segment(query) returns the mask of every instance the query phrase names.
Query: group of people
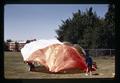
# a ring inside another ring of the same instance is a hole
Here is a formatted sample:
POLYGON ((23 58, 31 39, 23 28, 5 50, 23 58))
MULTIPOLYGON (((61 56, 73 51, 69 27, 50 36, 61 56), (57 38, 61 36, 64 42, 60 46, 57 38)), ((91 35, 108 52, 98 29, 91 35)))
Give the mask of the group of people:
MULTIPOLYGON (((85 58, 87 66, 87 69, 85 75, 90 75, 91 76, 92 75, 93 67, 96 68, 97 68, 95 61, 94 63, 91 56, 90 55, 88 50, 85 50, 77 44, 72 44, 68 42, 63 42, 63 44, 67 45, 72 46, 77 49, 78 52, 82 55, 83 55, 84 59, 85 58)), ((35 67, 33 63, 29 62, 26 63, 30 66, 30 71, 34 71, 35 67)))

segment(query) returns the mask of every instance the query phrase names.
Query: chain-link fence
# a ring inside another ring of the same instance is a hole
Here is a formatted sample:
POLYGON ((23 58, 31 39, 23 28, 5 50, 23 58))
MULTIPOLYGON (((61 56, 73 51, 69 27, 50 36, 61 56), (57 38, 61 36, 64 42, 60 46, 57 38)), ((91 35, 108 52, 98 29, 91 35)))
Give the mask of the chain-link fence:
POLYGON ((115 49, 86 49, 84 50, 88 50, 90 55, 93 56, 115 56, 115 49))

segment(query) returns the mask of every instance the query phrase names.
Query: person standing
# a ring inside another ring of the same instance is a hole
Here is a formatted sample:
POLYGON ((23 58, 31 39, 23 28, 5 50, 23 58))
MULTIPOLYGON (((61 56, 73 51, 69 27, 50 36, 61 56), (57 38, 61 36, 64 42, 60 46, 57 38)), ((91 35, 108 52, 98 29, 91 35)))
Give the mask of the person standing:
POLYGON ((87 49, 86 54, 86 59, 87 67, 88 67, 86 71, 86 75, 85 73, 86 77, 89 73, 91 77, 92 73, 92 68, 93 62, 92 58, 89 54, 89 51, 87 49))

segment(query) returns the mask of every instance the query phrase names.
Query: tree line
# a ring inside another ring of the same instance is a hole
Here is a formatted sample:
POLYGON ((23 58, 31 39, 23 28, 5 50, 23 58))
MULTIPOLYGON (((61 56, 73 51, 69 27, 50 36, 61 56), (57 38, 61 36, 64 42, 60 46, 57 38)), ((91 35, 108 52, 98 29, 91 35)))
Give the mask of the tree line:
POLYGON ((80 10, 78 10, 75 14, 74 12, 72 18, 69 18, 64 21, 62 19, 62 23, 63 24, 59 25, 59 29, 56 30, 56 34, 57 34, 56 38, 62 42, 65 41, 69 42, 73 44, 78 44, 84 48, 88 48, 89 49, 94 48, 92 49, 101 48, 110 48, 114 49, 115 47, 115 21, 114 23, 115 17, 115 5, 113 4, 109 4, 108 7, 108 11, 106 13, 104 18, 102 18, 98 16, 97 16, 96 12, 93 12, 93 8, 91 7, 84 12, 83 12, 80 10))

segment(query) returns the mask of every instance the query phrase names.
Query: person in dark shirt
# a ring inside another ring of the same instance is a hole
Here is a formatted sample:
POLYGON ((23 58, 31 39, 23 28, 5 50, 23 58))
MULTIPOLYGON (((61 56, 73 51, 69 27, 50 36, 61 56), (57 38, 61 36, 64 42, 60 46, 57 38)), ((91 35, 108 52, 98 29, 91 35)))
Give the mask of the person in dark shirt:
POLYGON ((86 54, 86 58, 87 68, 88 66, 86 73, 86 75, 90 74, 91 77, 92 73, 92 68, 93 62, 92 58, 89 54, 89 51, 87 49, 86 54))

